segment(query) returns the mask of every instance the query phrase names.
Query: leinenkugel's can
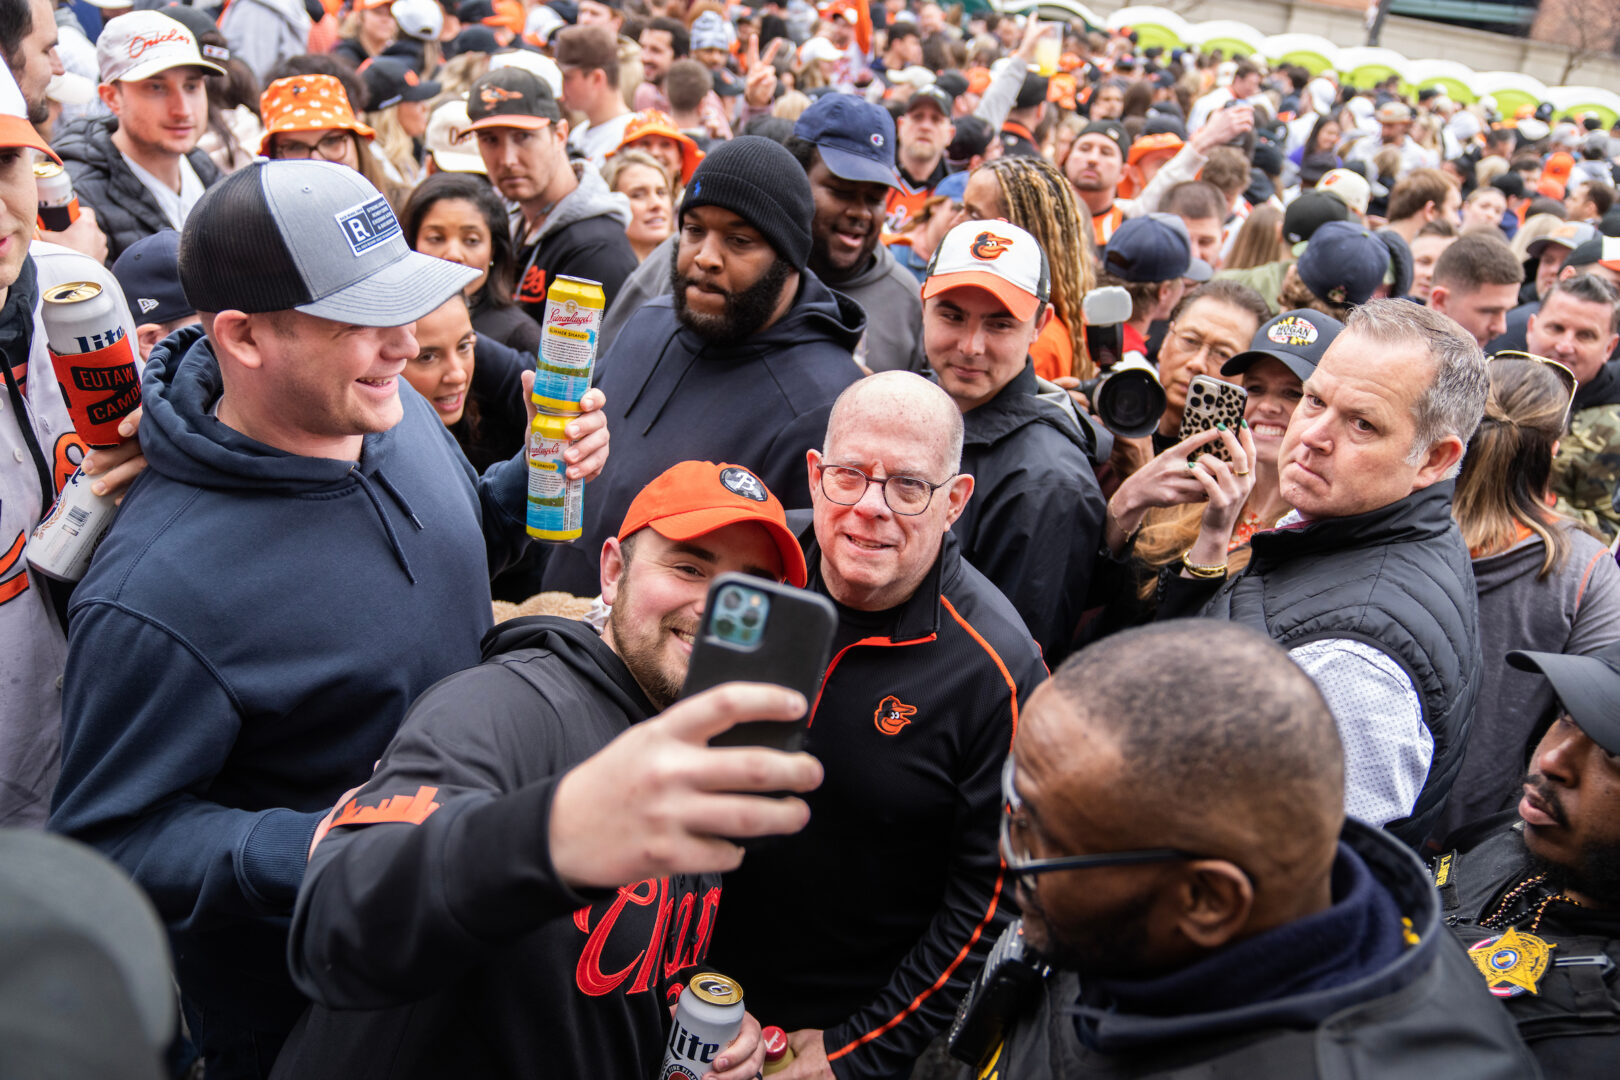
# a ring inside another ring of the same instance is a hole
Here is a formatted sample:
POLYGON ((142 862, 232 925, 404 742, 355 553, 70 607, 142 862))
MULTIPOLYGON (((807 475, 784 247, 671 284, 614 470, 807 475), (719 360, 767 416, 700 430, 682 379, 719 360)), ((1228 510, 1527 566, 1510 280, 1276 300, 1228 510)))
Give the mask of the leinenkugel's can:
POLYGON ((564 428, 574 417, 537 413, 531 426, 527 448, 528 480, 526 524, 528 534, 534 539, 553 542, 569 542, 582 536, 583 480, 568 480, 563 453, 570 442, 564 428))
POLYGON ((692 977, 678 999, 663 1064, 659 1076, 661 1080, 696 1080, 713 1070, 713 1062, 724 1048, 738 1036, 744 1016, 744 1001, 742 988, 735 980, 716 973, 704 972, 692 977))
POLYGON ((598 333, 605 308, 605 296, 599 282, 559 275, 548 288, 532 398, 538 407, 547 412, 572 415, 579 412, 581 398, 589 388, 597 350, 598 333))
POLYGON ((140 405, 141 395, 134 340, 122 324, 118 304, 113 294, 94 281, 69 282, 44 290, 42 313, 52 363, 77 434, 91 448, 111 448, 123 441, 117 430, 120 422, 140 405))
POLYGON ((78 219, 80 211, 79 202, 73 188, 71 178, 62 165, 47 158, 41 158, 35 162, 33 168, 37 188, 38 218, 40 227, 48 231, 58 232, 64 231, 78 219))
POLYGON ((67 582, 78 582, 87 571, 92 556, 110 527, 116 512, 114 495, 95 495, 90 489, 92 481, 81 469, 73 473, 63 488, 50 513, 34 530, 25 549, 25 558, 41 574, 67 582))

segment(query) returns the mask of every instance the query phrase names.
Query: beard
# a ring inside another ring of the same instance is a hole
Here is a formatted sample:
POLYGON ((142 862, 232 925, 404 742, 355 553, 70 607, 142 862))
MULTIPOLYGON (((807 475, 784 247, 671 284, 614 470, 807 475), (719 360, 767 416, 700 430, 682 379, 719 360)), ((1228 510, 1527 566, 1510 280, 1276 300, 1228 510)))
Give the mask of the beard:
MULTIPOLYGON (((1620 907, 1620 839, 1589 839, 1582 843, 1573 862, 1568 864, 1556 864, 1532 853, 1531 861, 1534 872, 1547 874, 1547 886, 1558 891, 1570 890, 1602 902, 1606 908, 1620 907)), ((1533 788, 1560 825, 1568 828, 1568 818, 1554 787, 1541 774, 1529 773, 1523 782, 1533 788)))
POLYGON ((1138 979, 1153 974, 1147 961, 1147 924, 1151 895, 1145 895, 1119 909, 1113 918, 1091 921, 1082 926, 1061 929, 1047 913, 1035 891, 1019 890, 1018 897, 1026 926, 1037 921, 1044 929, 1046 940, 1039 948, 1040 956, 1055 967, 1080 974, 1082 978, 1105 979, 1115 978, 1138 979))
POLYGON ((665 644, 672 629, 689 629, 695 633, 697 625, 684 626, 677 620, 666 616, 655 627, 633 621, 628 613, 630 589, 629 577, 626 573, 618 603, 610 608, 609 618, 615 650, 651 703, 659 710, 665 709, 679 697, 684 683, 685 671, 673 672, 662 662, 665 644))
POLYGON ((671 258, 670 279, 677 318, 685 326, 713 345, 735 345, 754 335, 768 322, 779 301, 783 287, 794 272, 792 266, 778 256, 756 282, 739 292, 723 291, 681 273, 678 262, 679 250, 678 244, 671 258), (723 310, 718 316, 695 312, 686 305, 686 290, 689 286, 704 287, 725 297, 723 310))

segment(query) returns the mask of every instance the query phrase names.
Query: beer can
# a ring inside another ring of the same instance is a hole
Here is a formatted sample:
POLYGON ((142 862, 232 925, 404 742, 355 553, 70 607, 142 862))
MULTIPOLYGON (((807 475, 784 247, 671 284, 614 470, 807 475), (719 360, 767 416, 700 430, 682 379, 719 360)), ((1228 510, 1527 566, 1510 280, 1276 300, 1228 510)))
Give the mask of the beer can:
POLYGON ((531 426, 528 444, 527 532, 534 539, 551 542, 569 542, 582 536, 583 480, 568 480, 563 453, 570 442, 564 428, 574 417, 539 413, 531 426))
POLYGON ((599 282, 559 275, 548 288, 532 398, 539 408, 557 414, 577 414, 582 397, 589 388, 597 350, 598 334, 605 307, 605 297, 599 282))
POLYGON ((744 1016, 743 990, 735 980, 716 973, 705 972, 694 975, 677 1000, 673 1021, 659 1080, 696 1080, 713 1070, 713 1062, 738 1035, 744 1016))
POLYGON ((25 558, 35 570, 49 577, 68 582, 75 582, 82 579, 97 548, 111 526, 116 511, 115 496, 97 495, 91 491, 92 480, 81 469, 75 471, 64 486, 50 513, 34 530, 25 549, 25 558))
POLYGON ((69 282, 44 290, 42 314, 53 366, 77 434, 92 448, 111 448, 122 442, 117 430, 120 422, 140 405, 141 394, 134 340, 122 324, 116 298, 95 281, 69 282))
POLYGON ((39 224, 42 229, 56 232, 65 231, 79 216, 79 202, 73 188, 71 178, 62 165, 47 158, 41 158, 32 166, 36 180, 39 224))

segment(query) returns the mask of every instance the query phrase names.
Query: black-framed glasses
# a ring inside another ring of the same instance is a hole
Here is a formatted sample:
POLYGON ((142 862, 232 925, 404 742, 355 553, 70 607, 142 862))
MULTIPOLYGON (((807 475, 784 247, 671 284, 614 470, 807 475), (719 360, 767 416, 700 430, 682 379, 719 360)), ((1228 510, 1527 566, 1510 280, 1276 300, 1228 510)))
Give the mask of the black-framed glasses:
POLYGON ((1008 871, 1020 880, 1026 890, 1033 890, 1035 876, 1051 872, 1175 861, 1194 861, 1213 857, 1173 848, 1143 849, 1087 855, 1074 855, 1032 859, 1014 844, 1012 834, 1014 819, 1022 813, 1023 804, 1014 785, 1015 759, 1009 755, 1002 768, 1002 812, 1000 818, 1000 849, 1008 871))
POLYGON ((278 158, 285 160, 305 160, 315 157, 328 162, 340 161, 345 153, 351 137, 349 129, 335 129, 313 144, 303 142, 283 136, 277 139, 275 147, 278 158))
POLYGON ((1567 431, 1573 409, 1573 401, 1580 384, 1573 370, 1568 365, 1556 360, 1521 350, 1503 350, 1493 354, 1488 360, 1493 361, 1501 359, 1531 361, 1544 365, 1553 371, 1563 384, 1568 394, 1568 398, 1560 430, 1567 431))
POLYGON ((829 500, 840 505, 851 506, 860 502, 871 484, 880 485, 885 503, 893 513, 904 516, 916 516, 927 510, 936 491, 950 483, 960 474, 953 474, 938 485, 915 477, 895 475, 880 479, 852 467, 819 465, 820 485, 823 493, 829 500))

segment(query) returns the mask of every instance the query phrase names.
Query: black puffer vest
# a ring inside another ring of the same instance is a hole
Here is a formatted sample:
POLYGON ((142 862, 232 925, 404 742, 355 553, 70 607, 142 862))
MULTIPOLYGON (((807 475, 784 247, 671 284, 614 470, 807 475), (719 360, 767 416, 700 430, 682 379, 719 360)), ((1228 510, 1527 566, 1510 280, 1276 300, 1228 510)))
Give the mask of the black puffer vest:
POLYGON ((1469 553, 1450 513, 1454 484, 1446 480, 1366 514, 1259 533, 1252 540, 1253 557, 1245 571, 1225 584, 1205 608, 1204 615, 1240 622, 1262 631, 1287 649, 1325 638, 1361 640, 1400 662, 1417 690, 1434 746, 1428 777, 1409 817, 1387 823, 1387 830, 1416 849, 1439 816, 1461 762, 1478 688, 1482 661, 1478 639, 1477 595, 1469 553))

